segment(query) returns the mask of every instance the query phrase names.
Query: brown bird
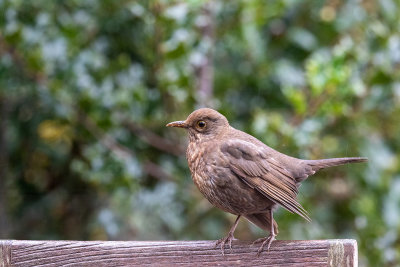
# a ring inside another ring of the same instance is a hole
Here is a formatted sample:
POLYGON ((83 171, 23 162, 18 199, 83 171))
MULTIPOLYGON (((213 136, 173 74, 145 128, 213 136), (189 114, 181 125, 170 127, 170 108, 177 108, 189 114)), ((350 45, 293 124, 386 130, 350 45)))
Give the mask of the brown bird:
POLYGON ((217 241, 216 246, 221 245, 222 255, 226 244, 232 249, 233 234, 241 216, 270 233, 267 237, 256 240, 255 243, 263 242, 258 251, 258 256, 266 245, 268 249, 278 233, 278 226, 273 217, 273 213, 279 205, 291 212, 299 215, 308 221, 311 221, 307 212, 296 199, 300 183, 320 169, 349 163, 366 162, 367 158, 356 157, 348 158, 338 158, 315 160, 304 160, 288 156, 271 148, 252 136, 230 126, 227 119, 217 111, 207 108, 202 108, 190 114, 185 121, 178 121, 169 123, 165 126, 185 128, 189 134, 189 143, 186 154, 193 181, 204 196, 215 206, 227 212, 237 215, 235 222, 226 236, 217 241))

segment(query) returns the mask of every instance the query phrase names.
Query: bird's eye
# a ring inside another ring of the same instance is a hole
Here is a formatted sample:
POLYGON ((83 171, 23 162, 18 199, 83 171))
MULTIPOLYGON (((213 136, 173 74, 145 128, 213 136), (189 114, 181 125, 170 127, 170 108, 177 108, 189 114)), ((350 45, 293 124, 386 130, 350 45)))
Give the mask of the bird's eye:
POLYGON ((197 126, 202 129, 205 128, 206 124, 206 122, 202 120, 201 120, 197 122, 197 126))

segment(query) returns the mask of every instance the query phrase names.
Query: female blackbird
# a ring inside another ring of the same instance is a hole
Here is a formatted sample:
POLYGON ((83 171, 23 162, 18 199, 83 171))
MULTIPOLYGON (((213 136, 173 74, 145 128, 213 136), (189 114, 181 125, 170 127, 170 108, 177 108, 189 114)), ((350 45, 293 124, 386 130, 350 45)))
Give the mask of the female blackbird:
POLYGON ((216 245, 221 244, 222 255, 226 244, 232 247, 233 234, 241 216, 263 229, 270 232, 268 236, 254 241, 262 243, 258 251, 258 256, 266 245, 268 249, 278 233, 278 226, 273 217, 273 213, 279 205, 291 212, 299 215, 308 221, 311 221, 307 212, 296 199, 300 183, 320 169, 350 163, 364 162, 368 159, 359 157, 323 159, 319 160, 303 160, 285 155, 271 148, 252 136, 230 126, 226 118, 217 111, 207 108, 202 108, 191 113, 185 121, 170 122, 167 126, 185 128, 189 134, 189 143, 186 154, 193 181, 204 196, 215 206, 227 212, 237 215, 236 221, 226 236, 217 241, 216 245))

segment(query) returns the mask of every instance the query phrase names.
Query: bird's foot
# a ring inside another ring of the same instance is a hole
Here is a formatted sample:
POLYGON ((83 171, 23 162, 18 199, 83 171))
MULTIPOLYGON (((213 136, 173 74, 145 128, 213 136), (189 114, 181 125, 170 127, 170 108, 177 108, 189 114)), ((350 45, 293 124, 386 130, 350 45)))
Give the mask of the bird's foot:
POLYGON ((257 254, 257 258, 260 255, 266 245, 267 249, 268 252, 272 243, 275 239, 276 235, 274 234, 270 234, 269 236, 255 240, 252 244, 253 245, 257 243, 261 243, 262 241, 262 244, 258 250, 257 254))
POLYGON ((223 257, 225 255, 224 250, 225 252, 225 244, 228 244, 231 252, 232 252, 232 241, 238 239, 234 238, 233 233, 229 232, 226 236, 218 240, 217 241, 215 245, 216 248, 219 244, 220 246, 223 257))

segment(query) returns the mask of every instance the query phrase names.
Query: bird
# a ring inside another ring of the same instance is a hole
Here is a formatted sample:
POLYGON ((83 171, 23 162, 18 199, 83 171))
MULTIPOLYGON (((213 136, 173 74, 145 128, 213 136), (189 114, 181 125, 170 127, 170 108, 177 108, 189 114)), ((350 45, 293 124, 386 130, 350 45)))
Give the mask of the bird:
POLYGON ((280 206, 292 213, 297 214, 306 220, 311 221, 308 213, 296 199, 300 183, 318 171, 325 168, 350 163, 358 163, 368 161, 366 157, 350 157, 310 160, 295 158, 279 152, 268 146, 253 136, 232 127, 224 115, 210 108, 201 108, 194 111, 183 121, 175 121, 167 124, 166 127, 175 127, 187 129, 189 140, 186 152, 186 156, 193 181, 204 197, 214 206, 226 212, 236 215, 236 219, 228 234, 216 242, 215 247, 220 246, 223 255, 227 244, 232 251, 232 240, 236 239, 233 235, 241 216, 262 229, 269 232, 268 236, 258 239, 253 243, 262 243, 257 252, 258 257, 265 247, 269 252, 271 244, 276 238, 278 231, 278 226, 273 216, 274 211, 280 206))

